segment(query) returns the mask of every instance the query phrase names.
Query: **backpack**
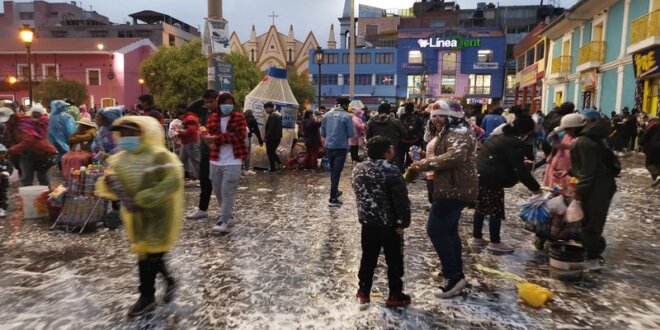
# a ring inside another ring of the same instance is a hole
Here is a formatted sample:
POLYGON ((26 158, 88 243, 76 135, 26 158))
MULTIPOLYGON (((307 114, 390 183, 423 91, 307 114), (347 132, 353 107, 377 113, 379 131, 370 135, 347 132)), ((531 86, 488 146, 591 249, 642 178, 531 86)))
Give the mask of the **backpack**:
POLYGON ((413 141, 418 141, 423 133, 423 128, 419 125, 420 121, 420 118, 413 114, 403 117, 401 122, 404 127, 405 131, 405 135, 404 139, 410 141, 415 140, 413 141))

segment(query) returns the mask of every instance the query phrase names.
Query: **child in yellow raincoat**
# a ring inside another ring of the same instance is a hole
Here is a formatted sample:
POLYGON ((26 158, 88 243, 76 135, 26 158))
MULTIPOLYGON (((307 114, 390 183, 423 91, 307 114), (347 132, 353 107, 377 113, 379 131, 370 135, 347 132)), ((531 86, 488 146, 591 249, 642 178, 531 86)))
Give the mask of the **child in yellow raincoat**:
POLYGON ((108 158, 109 169, 104 177, 98 180, 96 188, 97 196, 122 202, 121 215, 132 251, 138 255, 138 263, 140 282, 140 297, 134 306, 128 312, 129 317, 139 316, 155 309, 155 280, 158 273, 162 274, 167 283, 164 300, 167 304, 172 300, 177 285, 165 266, 164 256, 173 246, 180 233, 182 225, 184 196, 183 191, 183 167, 177 156, 166 149, 163 128, 157 120, 146 116, 127 116, 116 120, 111 128, 114 133, 118 148, 123 150, 108 158))

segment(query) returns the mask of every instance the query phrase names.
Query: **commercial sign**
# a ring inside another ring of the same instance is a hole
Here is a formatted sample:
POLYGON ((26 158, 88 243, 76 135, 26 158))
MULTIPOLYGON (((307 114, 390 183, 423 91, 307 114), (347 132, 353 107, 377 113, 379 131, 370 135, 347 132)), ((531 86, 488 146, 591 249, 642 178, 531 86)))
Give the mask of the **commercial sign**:
POLYGON ((596 70, 591 70, 581 74, 580 79, 583 91, 595 89, 597 80, 597 75, 596 70))
POLYGON ((232 85, 233 77, 233 65, 229 63, 222 62, 216 61, 215 66, 214 78, 215 86, 214 86, 217 91, 224 91, 231 92, 233 88, 233 83, 232 85))
POLYGON ((445 39, 437 37, 432 37, 424 39, 418 39, 418 43, 421 48, 444 48, 459 49, 471 47, 480 47, 480 38, 473 39, 465 38, 457 36, 449 39, 445 39))
POLYGON ((403 63, 402 66, 402 70, 417 71, 422 71, 425 69, 425 65, 422 63, 403 63))
POLYGON ((520 87, 526 87, 531 85, 536 84, 537 80, 538 68, 538 63, 536 63, 531 66, 526 68, 520 72, 520 87))
POLYGON ((495 70, 499 68, 499 66, 497 62, 475 62, 473 66, 474 69, 486 69, 495 70))
POLYGON ((230 54, 229 36, 228 24, 225 19, 215 20, 217 19, 207 19, 206 21, 202 46, 202 54, 209 56, 209 50, 212 55, 220 54, 230 54))
POLYGON ((653 75, 660 72, 660 47, 654 47, 654 48, 642 51, 634 54, 633 57, 634 72, 637 79, 642 79, 648 76, 653 75))

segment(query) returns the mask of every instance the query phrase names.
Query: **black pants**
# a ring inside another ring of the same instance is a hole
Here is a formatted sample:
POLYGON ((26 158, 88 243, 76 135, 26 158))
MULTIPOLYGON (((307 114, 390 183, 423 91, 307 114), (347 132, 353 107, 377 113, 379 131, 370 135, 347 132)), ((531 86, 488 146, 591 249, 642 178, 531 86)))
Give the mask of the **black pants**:
POLYGON ((388 269, 387 272, 389 287, 389 294, 394 295, 402 292, 403 286, 402 277, 404 273, 403 256, 403 236, 396 233, 394 228, 390 227, 372 227, 362 226, 361 238, 362 254, 359 273, 358 274, 360 290, 366 293, 371 291, 374 272, 377 265, 379 255, 382 247, 384 251, 388 269))
POLYGON ((266 143, 267 155, 269 159, 270 166, 270 170, 275 170, 276 168, 276 164, 280 165, 281 166, 282 164, 280 159, 276 152, 278 147, 280 143, 280 140, 272 141, 268 140, 266 143))
POLYGON ((396 151, 395 159, 402 172, 413 162, 408 153, 409 153, 410 149, 415 144, 411 144, 403 143, 404 142, 400 143, 396 151))
POLYGON ((359 146, 350 146, 350 153, 352 162, 359 162, 361 161, 359 155, 359 146))
POLYGON ((584 214, 584 219, 582 223, 582 238, 583 244, 586 254, 586 259, 596 259, 600 257, 605 248, 604 241, 601 237, 603 232, 611 200, 616 190, 616 184, 614 178, 601 178, 594 180, 591 192, 582 197, 582 206, 584 214))
POLYGON ((8 206, 8 199, 7 194, 9 186, 9 179, 6 177, 2 176, 0 180, 0 209, 7 210, 8 206))
POLYGON ((650 152, 649 151, 646 155, 645 164, 646 169, 647 169, 651 176, 653 181, 655 181, 658 176, 660 176, 660 154, 654 154, 650 152))
POLYGON ((202 143, 200 150, 199 177, 201 189, 200 194, 199 207, 198 205, 199 210, 206 211, 208 210, 211 197, 212 193, 212 184, 210 178, 209 179, 210 173, 210 151, 206 145, 202 143))
POLYGON ((166 268, 164 260, 163 260, 165 253, 158 253, 156 254, 147 254, 146 259, 138 261, 138 265, 140 281, 139 291, 142 297, 149 299, 154 299, 155 295, 155 281, 158 273, 161 273, 168 282, 173 282, 173 280, 166 268))
POLYGON ((430 204, 433 204, 434 185, 434 181, 432 180, 426 179, 427 192, 428 196, 428 200, 430 204))
MULTIPOLYGON (((489 224, 490 242, 495 243, 501 243, 500 235, 501 225, 502 219, 491 215, 489 218, 489 224)), ((485 215, 481 214, 475 213, 474 217, 473 228, 473 238, 483 238, 482 230, 485 219, 485 215)))

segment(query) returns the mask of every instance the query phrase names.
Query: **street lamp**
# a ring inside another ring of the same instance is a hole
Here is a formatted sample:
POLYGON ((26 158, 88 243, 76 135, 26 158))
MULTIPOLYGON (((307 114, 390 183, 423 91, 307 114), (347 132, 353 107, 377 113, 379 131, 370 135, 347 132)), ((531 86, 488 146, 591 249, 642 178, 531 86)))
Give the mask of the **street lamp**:
POLYGON ((16 101, 16 96, 15 85, 17 81, 17 78, 14 76, 9 76, 7 80, 8 82, 11 87, 13 95, 13 100, 16 101))
POLYGON ((34 29, 27 25, 23 25, 19 30, 19 36, 21 40, 25 43, 27 51, 28 80, 28 87, 29 105, 32 106, 32 79, 31 56, 31 46, 34 36, 34 29))
POLYGON ((100 44, 97 44, 97 48, 99 51, 103 51, 104 49, 104 45, 102 43, 98 43, 100 44))
POLYGON ((318 85, 318 108, 320 111, 321 105, 321 67, 324 57, 324 53, 320 46, 319 45, 314 52, 315 59, 318 65, 318 77, 317 81, 318 85))
POLYGON ((140 85, 140 95, 144 95, 143 88, 143 86, 145 82, 143 78, 139 78, 138 81, 140 85))

